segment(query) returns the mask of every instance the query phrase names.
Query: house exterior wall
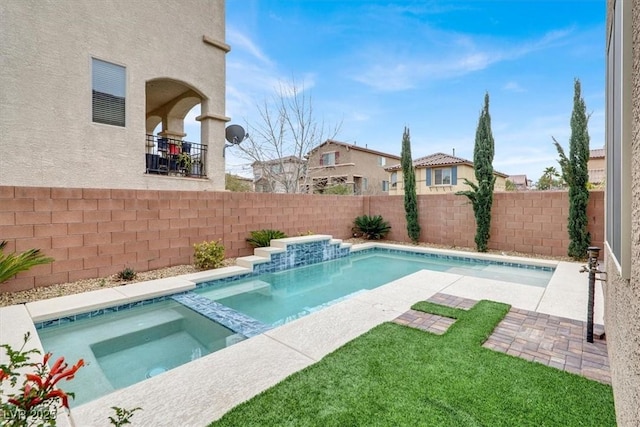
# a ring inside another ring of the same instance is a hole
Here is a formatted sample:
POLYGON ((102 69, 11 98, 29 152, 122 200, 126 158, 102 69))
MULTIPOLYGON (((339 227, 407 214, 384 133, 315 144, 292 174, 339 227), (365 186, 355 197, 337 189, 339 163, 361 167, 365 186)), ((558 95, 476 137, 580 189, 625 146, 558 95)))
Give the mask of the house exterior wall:
MULTIPOLYGON (((416 194, 422 194, 445 193, 454 193, 458 191, 463 191, 471 189, 464 181, 465 178, 472 182, 477 183, 473 167, 466 164, 457 164, 457 178, 456 185, 435 185, 434 172, 435 168, 425 168, 423 167, 415 168, 416 182, 416 194), (427 175, 429 172, 431 175, 430 181, 431 185, 427 185, 427 175)), ((389 195, 404 195, 404 186, 402 170, 396 171, 398 182, 395 187, 390 188, 389 195)), ((506 178, 500 175, 496 175, 496 182, 494 187, 494 191, 504 191, 506 184, 506 178)), ((389 181, 391 179, 391 173, 387 172, 389 181)), ((441 168, 449 168, 452 166, 444 166, 441 168)))
MULTIPOLYGON (((631 94, 631 111, 626 111, 628 120, 623 119, 623 124, 630 125, 630 175, 631 181, 629 188, 631 201, 630 224, 630 270, 628 279, 623 277, 609 246, 605 246, 605 268, 607 272, 607 281, 604 285, 605 303, 605 326, 608 351, 611 368, 617 423, 621 427, 640 426, 640 231, 640 0, 607 0, 607 42, 613 19, 612 15, 614 4, 625 6, 624 19, 630 19, 632 37, 626 41, 631 44, 630 66, 631 70, 628 89, 631 94)), ((611 128, 620 124, 607 120, 607 127, 611 128)), ((619 99, 614 99, 616 106, 623 104, 619 99)))
POLYGON ((589 182, 593 184, 600 184, 603 182, 605 175, 606 163, 605 158, 599 157, 597 158, 590 158, 587 165, 589 177, 589 182))
POLYGON ((301 161, 279 160, 273 160, 268 162, 260 163, 257 162, 253 164, 254 185, 257 192, 288 193, 292 193, 299 192, 299 183, 296 177, 303 177, 304 173, 305 163, 301 161), (274 167, 279 169, 275 172, 269 170, 274 167), (284 184, 285 182, 289 184, 289 190, 284 184))
POLYGON ((203 42, 203 35, 223 43, 225 36, 224 0, 187 0, 179 2, 133 1, 118 0, 106 2, 89 0, 25 0, 0 3, 0 51, 3 63, 0 78, 0 143, 3 153, 0 157, 0 185, 46 186, 88 188, 224 189, 224 161, 222 157, 225 117, 225 50, 203 42), (213 118, 202 121, 202 143, 208 144, 207 179, 176 178, 145 174, 145 83, 156 78, 174 79, 194 89, 203 97, 202 114, 213 118), (92 123, 92 57, 126 67, 126 127, 92 123))
POLYGON ((382 182, 389 180, 389 174, 384 170, 384 166, 398 161, 400 157, 385 156, 339 144, 328 143, 313 151, 308 158, 308 166, 309 180, 326 178, 330 186, 333 178, 345 177, 347 185, 353 187, 356 194, 371 195, 388 194, 382 190, 382 182), (320 165, 322 154, 338 152, 338 160, 335 165, 320 165), (367 181, 367 188, 363 188, 362 182, 365 177, 367 181), (385 165, 379 163, 381 157, 385 158, 385 165))
MULTIPOLYGON (((0 186, 0 236, 8 242, 6 253, 37 248, 55 259, 54 263, 35 267, 0 286, 0 292, 25 289, 114 274, 128 267, 140 271, 193 262, 193 243, 221 239, 229 258, 253 253, 246 241, 250 231, 264 228, 279 229, 291 236, 311 232, 343 238, 351 237, 354 218, 364 214, 382 216, 392 224, 389 240, 408 241, 403 200, 402 196, 338 196, 328 195, 103 189, 69 189, 50 187, 24 187, 0 186)), ((493 217, 489 245, 491 249, 548 255, 566 255, 569 240, 566 229, 569 205, 566 191, 547 192, 507 192, 494 194, 493 217)), ((464 197, 449 194, 418 195, 422 241, 450 246, 474 247, 475 221, 471 207, 464 197)), ((589 227, 595 245, 601 245, 603 238, 603 192, 591 192, 588 211, 589 227)))

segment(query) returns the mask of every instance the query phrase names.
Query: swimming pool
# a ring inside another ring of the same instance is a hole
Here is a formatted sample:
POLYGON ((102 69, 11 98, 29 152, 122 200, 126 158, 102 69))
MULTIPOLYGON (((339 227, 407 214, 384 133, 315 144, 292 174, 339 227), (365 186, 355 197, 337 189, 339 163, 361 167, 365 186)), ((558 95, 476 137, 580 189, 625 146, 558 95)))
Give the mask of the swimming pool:
POLYGON ((69 401, 73 407, 117 390, 160 374, 168 370, 206 355, 244 339, 232 331, 202 316, 174 301, 165 301, 124 310, 115 311, 39 330, 39 336, 44 348, 54 354, 54 359, 62 355, 69 361, 74 362, 82 357, 86 365, 76 373, 74 380, 63 386, 66 391, 75 392, 75 399, 69 401))
MULTIPOLYGON (((73 315, 35 323, 44 348, 71 361, 82 358, 89 362, 84 373, 79 372, 68 391, 76 391, 77 398, 73 405, 78 405, 113 391, 161 374, 170 369, 226 347, 360 293, 377 287, 420 270, 432 270, 491 279, 505 283, 522 284, 540 288, 546 286, 554 270, 548 263, 526 264, 515 262, 430 252, 416 248, 412 251, 367 246, 350 254, 341 247, 328 250, 326 245, 314 241, 301 248, 289 243, 293 250, 270 250, 268 263, 261 257, 248 257, 253 264, 251 268, 233 267, 206 274, 218 276, 217 280, 191 284, 190 290, 170 295, 168 286, 160 297, 139 301, 141 293, 133 290, 125 299, 136 298, 136 302, 85 312, 78 308, 73 315), (292 270, 287 267, 302 265, 292 270)), ((120 292, 128 293, 129 285, 120 292)))
POLYGON ((253 318, 267 325, 278 326, 310 313, 362 291, 372 289, 424 269, 541 287, 546 286, 553 273, 551 268, 528 266, 476 259, 471 257, 437 256, 431 254, 392 250, 377 249, 354 253, 348 257, 283 271, 248 277, 236 282, 204 283, 195 293, 253 318))

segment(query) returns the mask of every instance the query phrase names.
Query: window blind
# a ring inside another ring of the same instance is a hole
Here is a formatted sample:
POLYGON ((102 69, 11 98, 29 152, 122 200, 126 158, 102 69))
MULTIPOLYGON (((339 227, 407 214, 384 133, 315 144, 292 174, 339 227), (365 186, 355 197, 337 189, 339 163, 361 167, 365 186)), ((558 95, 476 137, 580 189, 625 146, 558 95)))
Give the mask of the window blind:
POLYGON ((99 60, 94 58, 92 61, 92 122, 125 127, 126 71, 125 67, 99 60))

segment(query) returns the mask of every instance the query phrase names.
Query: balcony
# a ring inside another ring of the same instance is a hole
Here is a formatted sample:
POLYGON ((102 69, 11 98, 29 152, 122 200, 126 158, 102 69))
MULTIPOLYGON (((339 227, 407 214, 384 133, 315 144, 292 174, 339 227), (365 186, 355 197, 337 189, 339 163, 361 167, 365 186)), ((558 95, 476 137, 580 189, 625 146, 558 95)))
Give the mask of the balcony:
POLYGON ((206 177, 206 146, 198 143, 190 142, 178 139, 166 138, 146 134, 146 174, 153 174, 179 176, 202 178, 206 177))

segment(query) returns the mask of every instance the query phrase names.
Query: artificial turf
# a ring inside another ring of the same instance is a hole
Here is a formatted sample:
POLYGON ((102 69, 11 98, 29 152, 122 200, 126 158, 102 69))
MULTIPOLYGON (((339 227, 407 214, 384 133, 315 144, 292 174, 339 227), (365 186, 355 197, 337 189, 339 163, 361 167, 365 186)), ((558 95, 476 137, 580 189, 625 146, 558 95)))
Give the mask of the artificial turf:
POLYGON ((611 387, 583 377, 480 347, 509 309, 508 305, 487 301, 481 301, 468 311, 422 302, 412 308, 457 319, 445 334, 440 336, 392 323, 382 324, 323 358, 320 362, 292 375, 273 387, 234 408, 210 426, 564 426, 615 426, 615 414, 611 387))

